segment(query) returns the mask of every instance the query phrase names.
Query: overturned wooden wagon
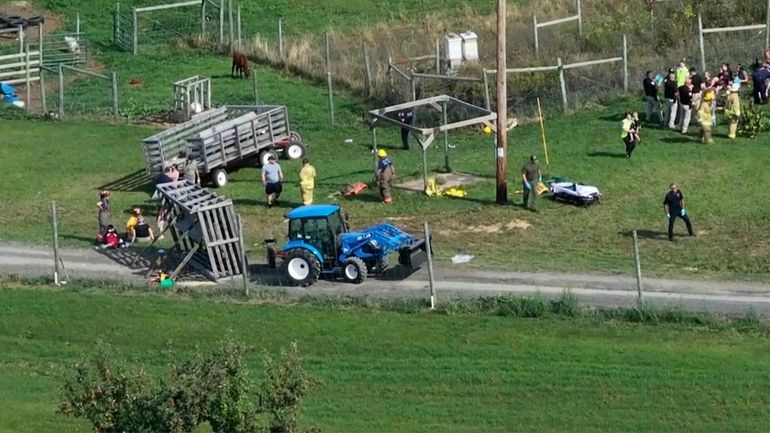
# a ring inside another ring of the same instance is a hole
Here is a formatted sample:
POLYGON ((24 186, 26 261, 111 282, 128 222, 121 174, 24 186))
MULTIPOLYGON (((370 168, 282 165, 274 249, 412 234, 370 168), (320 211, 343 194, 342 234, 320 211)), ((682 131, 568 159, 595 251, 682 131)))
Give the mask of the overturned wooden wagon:
POLYGON ((238 220, 231 200, 217 195, 189 181, 183 181, 156 185, 160 197, 161 209, 168 223, 165 230, 170 231, 174 242, 174 249, 185 255, 172 274, 173 278, 187 265, 214 281, 241 275, 245 272, 245 260, 238 220))
POLYGON ((181 151, 192 155, 201 175, 213 181, 216 186, 221 187, 227 183, 227 171, 257 161, 264 166, 269 156, 281 154, 290 159, 300 159, 305 153, 305 146, 300 135, 290 129, 287 108, 283 106, 234 106, 230 105, 207 111, 194 116, 188 121, 170 128, 143 140, 143 149, 147 173, 153 175, 161 172, 165 164, 175 161, 181 151))

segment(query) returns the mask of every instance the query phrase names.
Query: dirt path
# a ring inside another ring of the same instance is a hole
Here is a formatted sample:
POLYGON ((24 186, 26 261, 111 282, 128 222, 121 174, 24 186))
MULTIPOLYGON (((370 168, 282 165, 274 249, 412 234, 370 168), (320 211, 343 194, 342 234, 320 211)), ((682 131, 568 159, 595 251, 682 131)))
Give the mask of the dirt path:
MULTIPOLYGON (((458 268, 438 268, 436 272, 436 289, 439 303, 442 299, 506 294, 527 295, 541 295, 548 298, 555 298, 568 288, 583 304, 595 306, 634 306, 636 301, 636 280, 631 277, 611 275, 566 274, 557 272, 543 273, 481 271, 458 268)), ((770 315, 770 284, 737 282, 680 280, 649 278, 644 280, 644 301, 661 306, 679 306, 690 310, 726 313, 741 313, 752 309, 761 315, 770 315)), ((294 294, 322 296, 366 296, 380 298, 400 298, 429 297, 428 273, 424 268, 410 276, 402 275, 403 268, 394 268, 377 278, 371 278, 360 285, 331 281, 321 281, 309 288, 288 287, 279 271, 268 270, 262 265, 251 265, 251 282, 294 294)), ((62 248, 60 254, 71 279, 112 280, 145 285, 145 269, 137 267, 133 269, 123 265, 95 250, 62 248)), ((53 254, 50 248, 0 242, 0 274, 15 274, 30 277, 53 277, 53 254)), ((124 263, 127 256, 117 257, 124 263)))

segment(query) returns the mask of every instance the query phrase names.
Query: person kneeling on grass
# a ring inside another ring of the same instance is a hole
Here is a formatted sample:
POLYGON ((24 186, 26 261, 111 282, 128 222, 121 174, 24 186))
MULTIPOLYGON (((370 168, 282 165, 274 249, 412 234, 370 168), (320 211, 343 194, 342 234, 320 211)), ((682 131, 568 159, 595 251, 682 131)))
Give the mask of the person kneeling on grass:
POLYGON ((132 216, 128 220, 126 224, 127 232, 128 246, 136 242, 148 243, 153 241, 155 237, 150 225, 145 221, 140 208, 134 208, 132 216))
POLYGON ((113 225, 109 225, 100 240, 101 244, 95 248, 99 250, 113 249, 120 248, 124 246, 123 240, 121 240, 118 234, 113 225))

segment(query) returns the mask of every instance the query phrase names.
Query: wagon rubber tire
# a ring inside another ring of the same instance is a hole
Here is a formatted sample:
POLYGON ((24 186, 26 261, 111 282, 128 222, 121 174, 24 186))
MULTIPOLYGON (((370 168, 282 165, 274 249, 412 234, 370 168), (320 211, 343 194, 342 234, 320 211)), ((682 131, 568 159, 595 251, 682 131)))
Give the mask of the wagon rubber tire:
POLYGON ((277 160, 277 156, 276 152, 271 149, 267 149, 260 152, 258 156, 258 159, 261 167, 264 167, 268 162, 268 157, 271 155, 275 157, 277 160))
POLYGON ((343 263, 343 274, 346 281, 356 284, 360 284, 367 278, 367 266, 359 257, 348 257, 343 263))
POLYGON ((306 151, 305 147, 301 142, 297 141, 290 141, 284 149, 283 153, 286 158, 290 160, 295 160, 300 159, 305 156, 306 151))
POLYGON ((225 170, 220 168, 220 169, 215 170, 212 176, 213 183, 216 188, 221 188, 228 184, 227 173, 225 170))
POLYGON ((321 272, 321 264, 317 257, 311 252, 305 249, 299 248, 295 248, 288 251, 286 257, 284 264, 285 268, 285 272, 291 284, 304 287, 308 287, 317 281, 321 272))

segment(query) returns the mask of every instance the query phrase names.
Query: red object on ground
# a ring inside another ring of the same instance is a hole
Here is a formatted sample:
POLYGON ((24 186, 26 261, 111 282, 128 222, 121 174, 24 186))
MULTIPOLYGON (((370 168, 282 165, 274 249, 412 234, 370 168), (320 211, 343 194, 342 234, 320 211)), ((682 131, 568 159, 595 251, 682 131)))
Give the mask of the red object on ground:
POLYGON ((348 197, 353 196, 359 194, 368 188, 368 185, 362 182, 357 182, 347 186, 342 189, 342 195, 348 197))

